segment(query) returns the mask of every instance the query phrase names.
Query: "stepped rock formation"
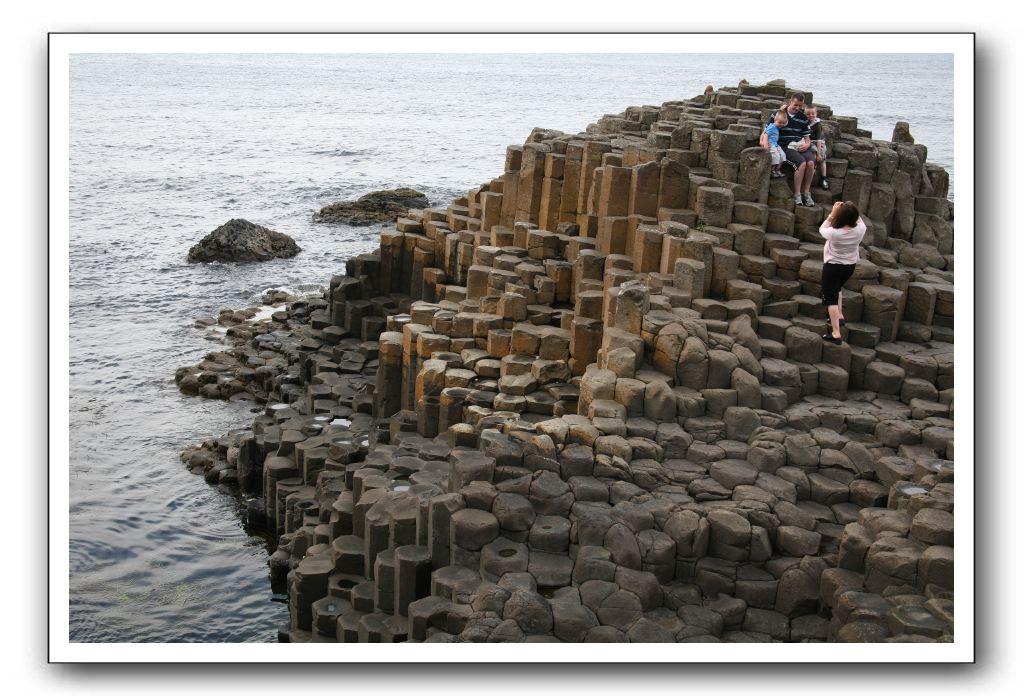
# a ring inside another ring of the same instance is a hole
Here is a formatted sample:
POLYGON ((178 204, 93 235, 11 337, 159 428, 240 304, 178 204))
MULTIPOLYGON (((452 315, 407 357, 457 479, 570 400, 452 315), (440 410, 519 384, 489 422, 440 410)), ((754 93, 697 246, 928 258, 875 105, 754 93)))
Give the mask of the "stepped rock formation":
POLYGON ((953 635, 954 500, 953 231, 947 172, 928 162, 924 145, 875 141, 850 118, 817 103, 828 143, 830 190, 814 189, 817 207, 794 207, 788 180, 769 178, 769 154, 756 145, 762 125, 789 91, 777 82, 714 90, 687 100, 609 114, 575 136, 539 129, 507 152, 505 171, 444 208, 415 210, 381 233, 380 250, 349 259, 322 299, 296 301, 192 376, 200 383, 258 382, 267 406, 250 427, 190 449, 182 456, 210 481, 238 486, 249 501, 250 521, 281 537, 270 567, 286 581, 292 620, 279 637, 290 642, 551 642, 946 641, 953 635), (834 200, 855 200, 868 224, 860 265, 845 291, 847 343, 822 343, 820 223, 834 200))

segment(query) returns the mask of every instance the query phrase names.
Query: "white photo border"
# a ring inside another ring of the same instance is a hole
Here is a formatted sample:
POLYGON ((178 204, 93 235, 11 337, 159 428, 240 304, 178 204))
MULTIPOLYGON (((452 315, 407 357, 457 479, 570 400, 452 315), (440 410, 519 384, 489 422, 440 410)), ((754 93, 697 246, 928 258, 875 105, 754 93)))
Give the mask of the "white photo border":
POLYGON ((822 34, 828 41, 811 41, 815 34, 753 33, 627 33, 601 32, 581 34, 541 33, 226 33, 54 33, 49 35, 49 459, 48 638, 49 662, 146 663, 317 663, 439 663, 452 662, 623 663, 967 663, 974 662, 975 559, 974 322, 975 275, 974 250, 974 35, 970 33, 878 33, 822 34), (817 51, 821 53, 940 53, 953 55, 955 198, 957 229, 955 244, 958 303, 955 351, 957 420, 955 437, 959 468, 955 509, 956 546, 955 585, 959 596, 954 643, 818 644, 687 644, 683 650, 675 644, 346 644, 342 652, 334 644, 277 644, 75 643, 69 641, 69 488, 63 484, 69 481, 69 310, 70 56, 77 53, 713 53, 787 53, 777 47, 835 46, 841 36, 855 37, 856 51, 817 51), (614 51, 608 51, 607 34, 614 34, 614 51))

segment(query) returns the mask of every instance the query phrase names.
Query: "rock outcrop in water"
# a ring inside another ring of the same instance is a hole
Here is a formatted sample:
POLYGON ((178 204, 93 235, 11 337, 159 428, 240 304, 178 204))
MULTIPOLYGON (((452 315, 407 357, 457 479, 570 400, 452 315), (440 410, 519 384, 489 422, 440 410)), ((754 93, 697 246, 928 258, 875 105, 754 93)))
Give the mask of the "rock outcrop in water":
POLYGON ((264 261, 276 258, 290 258, 302 251, 292 237, 242 219, 232 219, 209 234, 189 249, 187 260, 189 263, 210 262, 235 262, 264 261))
POLYGON ((429 201, 423 193, 410 188, 397 188, 399 189, 375 191, 364 195, 354 201, 348 201, 331 204, 322 208, 316 216, 316 221, 327 223, 341 223, 357 226, 363 226, 379 223, 392 223, 407 213, 409 209, 429 207, 429 201))
POLYGON ((279 634, 290 642, 690 642, 949 641, 954 631, 954 342, 953 225, 946 170, 928 163, 925 146, 882 141, 818 103, 830 151, 829 190, 813 189, 818 206, 795 207, 788 179, 771 179, 768 153, 755 145, 762 125, 788 94, 783 82, 727 89, 605 116, 581 134, 539 136, 507 150, 505 172, 445 207, 416 211, 382 233, 379 251, 349 259, 324 296, 292 307, 236 346, 236 361, 261 381, 267 404, 250 428, 189 448, 182 457, 211 482, 237 486, 249 501, 250 521, 281 537, 270 568, 286 581, 292 620, 279 634), (868 224, 859 264, 844 293, 845 343, 823 343, 820 223, 835 200, 854 200, 868 224))

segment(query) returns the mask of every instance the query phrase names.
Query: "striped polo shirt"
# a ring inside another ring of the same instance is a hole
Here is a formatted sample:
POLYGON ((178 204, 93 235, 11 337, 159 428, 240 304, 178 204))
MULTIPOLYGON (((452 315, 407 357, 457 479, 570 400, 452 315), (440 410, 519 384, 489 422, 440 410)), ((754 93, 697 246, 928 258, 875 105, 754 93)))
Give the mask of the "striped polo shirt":
POLYGON ((799 111, 795 114, 786 112, 788 116, 788 121, 785 126, 779 127, 779 144, 783 149, 791 142, 801 140, 810 135, 810 125, 808 120, 803 111, 799 111))

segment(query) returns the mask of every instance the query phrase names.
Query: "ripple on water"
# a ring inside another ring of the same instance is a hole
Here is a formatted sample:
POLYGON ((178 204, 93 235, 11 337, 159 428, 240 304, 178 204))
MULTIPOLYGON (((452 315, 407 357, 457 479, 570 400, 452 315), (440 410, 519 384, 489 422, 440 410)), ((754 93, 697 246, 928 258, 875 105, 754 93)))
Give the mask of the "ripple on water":
POLYGON ((70 544, 70 570, 73 575, 93 570, 98 570, 138 556, 132 549, 117 546, 99 541, 72 537, 70 544))

